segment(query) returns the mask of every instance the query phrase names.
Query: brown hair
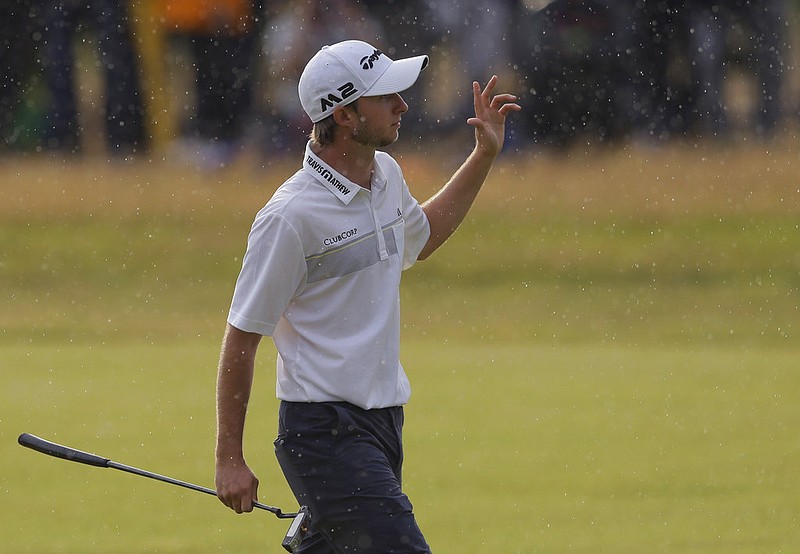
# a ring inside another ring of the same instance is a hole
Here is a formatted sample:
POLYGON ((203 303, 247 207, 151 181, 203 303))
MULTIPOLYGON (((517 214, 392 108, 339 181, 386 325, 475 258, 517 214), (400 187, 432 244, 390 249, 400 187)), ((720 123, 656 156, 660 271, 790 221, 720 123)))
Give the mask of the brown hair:
MULTIPOLYGON (((311 140, 315 145, 324 146, 331 144, 334 139, 334 133, 337 126, 333 115, 330 115, 314 124, 309 136, 311 140)), ((358 112, 357 105, 359 100, 357 99, 346 106, 352 108, 357 114, 358 112)))
POLYGON ((333 141, 334 135, 334 131, 337 125, 332 114, 329 116, 314 124, 309 136, 311 140, 315 145, 324 146, 331 144, 333 141))

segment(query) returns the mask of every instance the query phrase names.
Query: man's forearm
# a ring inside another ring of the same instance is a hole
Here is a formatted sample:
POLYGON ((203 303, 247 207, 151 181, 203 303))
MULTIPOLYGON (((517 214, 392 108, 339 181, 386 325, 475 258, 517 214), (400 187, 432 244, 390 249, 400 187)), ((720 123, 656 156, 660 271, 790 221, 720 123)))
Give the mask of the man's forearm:
POLYGON ((443 188, 423 204, 422 208, 428 219, 430 227, 430 237, 419 256, 421 260, 426 258, 444 243, 454 232, 463 221, 488 175, 495 157, 476 148, 443 188))
POLYGON ((229 326, 226 332, 220 357, 217 379, 217 436, 216 453, 217 461, 238 460, 243 458, 242 445, 244 426, 253 378, 255 354, 260 336, 245 333, 229 326))
POLYGON ((498 79, 494 74, 483 90, 477 81, 472 83, 475 117, 468 118, 467 123, 475 128, 475 148, 465 162, 456 172, 444 188, 422 206, 429 222, 431 234, 417 259, 425 259, 448 239, 463 220, 473 203, 490 170, 495 158, 503 148, 506 116, 512 111, 520 111, 520 106, 515 103, 517 97, 507 93, 492 95, 498 79))

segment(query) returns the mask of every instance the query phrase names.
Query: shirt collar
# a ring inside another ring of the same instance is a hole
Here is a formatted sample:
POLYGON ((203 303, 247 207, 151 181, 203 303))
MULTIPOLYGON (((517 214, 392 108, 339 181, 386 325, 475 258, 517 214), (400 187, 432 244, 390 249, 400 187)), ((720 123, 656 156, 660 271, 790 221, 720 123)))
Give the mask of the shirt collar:
POLYGON ((311 142, 309 141, 306 146, 303 164, 303 168, 311 174, 341 201, 345 204, 349 204, 352 199, 362 187, 354 183, 341 174, 330 166, 315 154, 311 148, 311 142))
POLYGON ((387 178, 379 161, 379 156, 376 155, 373 166, 373 172, 372 176, 371 183, 372 190, 376 191, 380 190, 384 188, 387 182, 387 178))

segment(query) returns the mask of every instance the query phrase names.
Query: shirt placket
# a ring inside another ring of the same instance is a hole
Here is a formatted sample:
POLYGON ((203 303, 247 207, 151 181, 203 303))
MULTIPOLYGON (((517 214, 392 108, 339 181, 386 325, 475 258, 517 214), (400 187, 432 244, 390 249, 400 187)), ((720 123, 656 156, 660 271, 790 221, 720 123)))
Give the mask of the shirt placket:
POLYGON ((377 240, 378 250, 380 260, 385 260, 389 258, 385 238, 381 226, 378 214, 377 205, 377 199, 378 195, 373 186, 373 190, 369 192, 370 202, 370 208, 373 220, 377 240))
POLYGON ((383 230, 381 227, 381 221, 378 217, 378 196, 383 188, 382 184, 378 184, 373 181, 372 188, 369 192, 369 208, 372 213, 372 221, 375 226, 375 235, 378 240, 378 255, 382 261, 389 258, 389 253, 386 249, 386 239, 383 235, 383 230))

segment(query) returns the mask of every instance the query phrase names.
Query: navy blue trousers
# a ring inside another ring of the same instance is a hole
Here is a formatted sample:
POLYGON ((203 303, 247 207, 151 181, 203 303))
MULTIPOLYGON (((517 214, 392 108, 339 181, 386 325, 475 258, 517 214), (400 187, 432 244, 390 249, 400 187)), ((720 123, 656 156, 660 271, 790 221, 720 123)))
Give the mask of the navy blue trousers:
POLYGON ((415 520, 410 501, 401 488, 403 409, 399 407, 371 410, 364 410, 344 402, 322 403, 302 403, 282 402, 279 411, 279 432, 274 444, 277 458, 289 485, 299 504, 309 506, 312 522, 312 533, 301 545, 299 551, 304 554, 430 554, 430 550, 415 520))

